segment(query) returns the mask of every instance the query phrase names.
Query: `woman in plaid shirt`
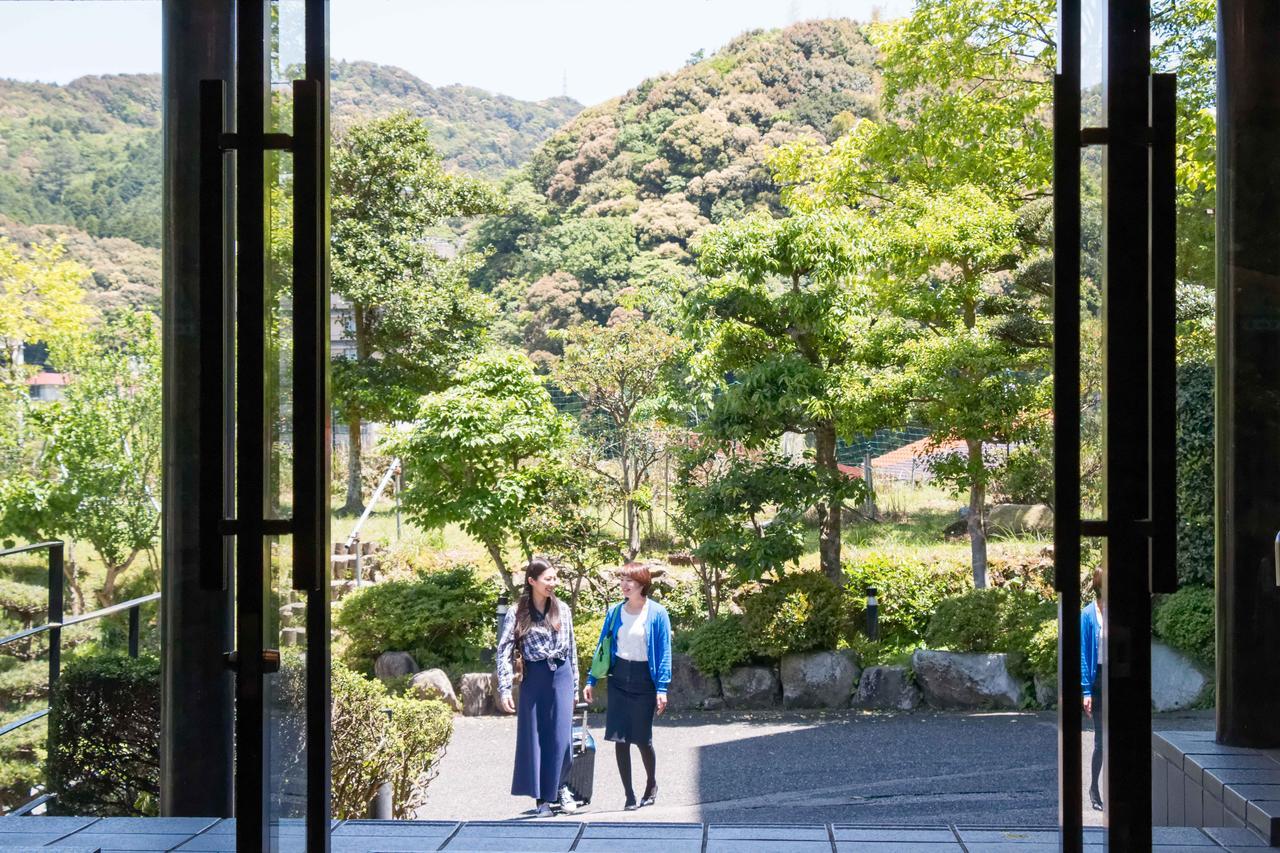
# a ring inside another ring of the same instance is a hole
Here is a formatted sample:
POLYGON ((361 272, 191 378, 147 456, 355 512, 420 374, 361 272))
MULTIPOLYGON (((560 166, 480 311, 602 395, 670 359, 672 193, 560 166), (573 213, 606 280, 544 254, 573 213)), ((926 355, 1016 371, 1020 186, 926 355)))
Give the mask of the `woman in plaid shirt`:
POLYGON ((557 571, 547 560, 533 559, 526 568, 524 588, 516 607, 509 611, 504 619, 496 655, 500 707, 505 713, 517 712, 517 741, 511 794, 535 797, 538 816, 550 816, 553 802, 562 812, 576 811, 576 801, 562 782, 571 764, 573 708, 578 689, 577 655, 571 609, 556 598, 557 571), (522 679, 518 710, 511 696, 514 679, 522 679))

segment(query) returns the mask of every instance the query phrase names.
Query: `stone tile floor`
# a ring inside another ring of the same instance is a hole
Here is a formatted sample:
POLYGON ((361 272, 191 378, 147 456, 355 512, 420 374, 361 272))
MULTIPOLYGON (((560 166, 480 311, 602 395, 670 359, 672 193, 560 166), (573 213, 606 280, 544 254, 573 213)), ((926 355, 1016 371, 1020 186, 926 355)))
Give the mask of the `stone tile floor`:
MULTIPOLYGON (((874 826, 846 824, 740 824, 490 821, 352 821, 335 822, 331 844, 334 853, 391 853, 401 851, 536 853, 579 851, 586 853, 785 853, 1053 853, 1058 849, 1056 828, 874 826)), ((186 851, 234 851, 234 821, 196 818, 132 818, 0 817, 0 853, 31 851, 72 853, 186 851)), ((1210 853, 1214 850, 1251 851, 1267 847, 1260 837, 1246 829, 1156 827, 1155 853, 1210 853)), ((278 825, 279 850, 283 853, 305 850, 302 823, 288 820, 278 825)), ((1085 828, 1086 853, 1100 853, 1104 849, 1102 828, 1085 828)))

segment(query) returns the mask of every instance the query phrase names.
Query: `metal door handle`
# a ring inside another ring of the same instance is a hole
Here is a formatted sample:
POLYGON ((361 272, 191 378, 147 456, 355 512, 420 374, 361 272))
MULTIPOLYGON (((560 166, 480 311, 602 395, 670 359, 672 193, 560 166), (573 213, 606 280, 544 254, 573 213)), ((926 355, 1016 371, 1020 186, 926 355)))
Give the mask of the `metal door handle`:
POLYGON ((200 588, 210 590, 225 590, 227 586, 225 564, 223 464, 224 460, 224 325, 223 308, 224 286, 224 160, 223 133, 225 117, 225 81, 213 79, 199 81, 199 113, 200 135, 198 215, 199 242, 199 285, 198 312, 200 333, 199 352, 200 381, 198 427, 201 443, 198 462, 197 533, 199 556, 198 574, 200 588))
POLYGON ((1177 590, 1176 375, 1176 182, 1175 161, 1176 77, 1172 74, 1153 74, 1150 78, 1150 241, 1148 286, 1150 391, 1149 398, 1149 581, 1151 593, 1171 593, 1177 590))
POLYGON ((1274 556, 1273 563, 1275 571, 1275 577, 1277 586, 1280 586, 1280 532, 1277 532, 1274 547, 1274 556))

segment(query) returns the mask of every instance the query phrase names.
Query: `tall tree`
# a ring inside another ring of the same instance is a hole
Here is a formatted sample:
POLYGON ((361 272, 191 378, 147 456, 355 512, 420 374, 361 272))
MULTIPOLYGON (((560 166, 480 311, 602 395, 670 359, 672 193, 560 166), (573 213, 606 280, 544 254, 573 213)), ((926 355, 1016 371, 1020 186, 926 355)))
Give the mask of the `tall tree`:
POLYGON ((556 411, 549 394, 527 357, 519 353, 495 351, 480 354, 460 367, 450 388, 422 397, 409 432, 392 438, 388 445, 405 463, 407 487, 401 498, 406 514, 425 530, 457 522, 470 535, 484 544, 510 592, 516 589, 504 552, 514 538, 527 559, 533 555, 528 523, 537 509, 561 491, 573 491, 575 472, 566 458, 575 431, 572 420, 556 411))
POLYGON ((102 325, 79 336, 64 336, 50 354, 55 363, 68 377, 64 398, 32 408, 31 428, 42 448, 39 458, 19 475, 8 478, 0 489, 0 524, 7 532, 30 539, 64 536, 90 547, 106 569, 97 597, 100 606, 113 605, 120 579, 158 539, 160 511, 161 370, 158 319, 147 312, 110 314, 102 325))
POLYGON ((492 312, 487 298, 469 288, 466 280, 474 262, 469 256, 446 257, 429 235, 448 219, 496 212, 500 206, 494 191, 480 181, 446 172, 432 143, 425 122, 402 112, 351 127, 334 145, 332 165, 332 270, 334 291, 350 304, 345 323, 355 351, 337 354, 333 366, 334 397, 349 430, 347 494, 344 511, 361 511, 361 425, 366 422, 409 419, 420 396, 444 387, 455 368, 481 345, 492 312))
POLYGON ((848 217, 826 211, 777 219, 759 213, 713 228, 703 240, 698 261, 707 281, 690 296, 689 310, 696 369, 709 378, 732 377, 715 399, 702 431, 705 439, 758 451, 776 446, 785 431, 812 435, 815 451, 810 471, 794 470, 795 478, 815 481, 821 569, 835 582, 843 580, 840 562, 842 515, 846 501, 859 495, 862 484, 840 472, 836 455, 838 437, 864 431, 870 414, 862 371, 880 334, 846 282, 854 267, 860 243, 848 217))
POLYGON ((660 418, 664 380, 677 357, 680 341, 653 321, 634 319, 605 326, 579 325, 564 334, 564 353, 553 370, 554 382, 586 400, 585 413, 599 413, 609 424, 598 469, 611 483, 623 511, 627 556, 633 559, 640 550, 641 490, 646 488, 651 468, 663 450, 665 433, 660 418))
POLYGON ((872 39, 881 50, 883 123, 864 120, 831 146, 795 145, 775 160, 786 202, 796 210, 844 212, 853 218, 865 248, 859 269, 875 309, 906 321, 899 380, 916 416, 932 428, 934 443, 961 440, 965 452, 945 454, 935 464, 936 473, 969 495, 969 529, 975 585, 986 585, 985 499, 992 472, 985 458, 990 445, 1016 440, 1048 370, 1051 293, 1042 219, 1051 176, 1051 129, 1047 126, 1055 51, 1052 35, 1053 0, 921 0, 909 17, 873 28, 872 39))

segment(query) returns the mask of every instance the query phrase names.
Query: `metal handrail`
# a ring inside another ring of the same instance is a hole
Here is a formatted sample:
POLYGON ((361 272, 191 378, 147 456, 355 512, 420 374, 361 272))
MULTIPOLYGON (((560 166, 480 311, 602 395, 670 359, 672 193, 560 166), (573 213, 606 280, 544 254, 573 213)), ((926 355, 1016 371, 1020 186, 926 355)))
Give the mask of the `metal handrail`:
MULTIPOLYGON (((0 639, 0 647, 43 633, 49 633, 49 673, 48 684, 50 697, 60 676, 61 666, 61 633, 63 628, 84 623, 127 611, 129 615, 128 649, 130 657, 138 658, 140 639, 140 609, 142 605, 160 599, 161 593, 154 593, 66 619, 63 618, 64 584, 63 562, 65 543, 61 541, 47 541, 0 551, 0 557, 48 549, 49 555, 48 574, 49 578, 47 624, 31 627, 0 639)), ((0 736, 8 734, 49 715, 51 709, 47 707, 0 726, 0 736)), ((57 796, 50 782, 46 781, 46 788, 33 799, 9 812, 9 814, 26 814, 57 796)), ((50 742, 48 752, 52 754, 54 745, 50 742)))

